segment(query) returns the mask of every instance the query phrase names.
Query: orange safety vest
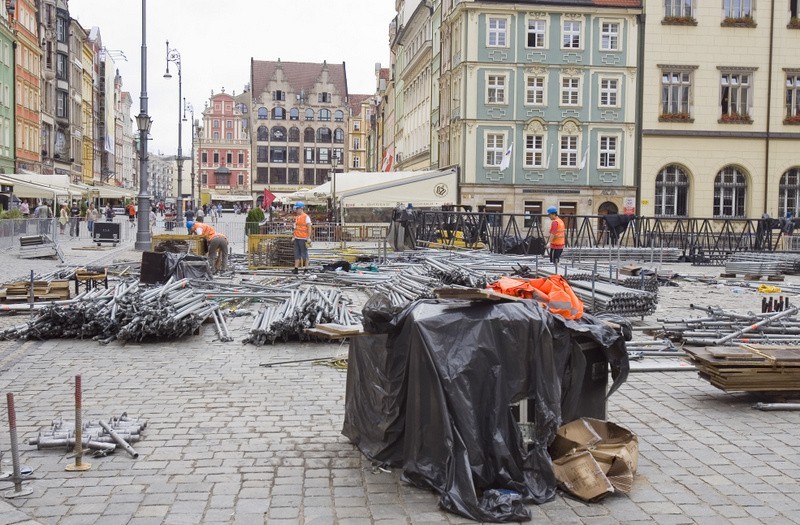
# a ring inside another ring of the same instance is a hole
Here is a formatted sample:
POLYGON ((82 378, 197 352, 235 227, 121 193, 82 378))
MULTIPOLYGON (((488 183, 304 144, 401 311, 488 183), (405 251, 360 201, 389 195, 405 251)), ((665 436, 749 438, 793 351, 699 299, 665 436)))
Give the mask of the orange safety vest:
POLYGON ((556 231, 553 235, 553 239, 550 244, 552 248, 558 249, 565 247, 565 226, 564 222, 560 217, 556 217, 553 221, 557 226, 556 231))
POLYGON ((196 233, 208 239, 212 238, 216 233, 213 227, 204 223, 195 223, 194 229, 196 233))
POLYGON ((309 227, 307 222, 308 216, 306 213, 302 213, 297 216, 295 222, 295 226, 293 234, 295 238, 302 239, 308 239, 310 234, 309 227))
POLYGON ((564 277, 560 275, 553 275, 546 278, 528 279, 503 277, 496 282, 486 287, 501 294, 535 300, 552 313, 560 315, 567 319, 578 319, 582 317, 584 310, 583 303, 576 295, 564 277))

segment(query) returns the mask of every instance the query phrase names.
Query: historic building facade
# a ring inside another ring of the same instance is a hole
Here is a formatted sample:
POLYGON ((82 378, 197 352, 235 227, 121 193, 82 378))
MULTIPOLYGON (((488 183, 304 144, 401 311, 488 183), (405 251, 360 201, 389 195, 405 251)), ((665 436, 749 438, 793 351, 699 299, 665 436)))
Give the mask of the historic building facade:
POLYGON ((14 40, 12 15, 7 8, 5 1, 0 7, 0 173, 13 173, 15 169, 15 126, 14 111, 15 101, 14 40))
POLYGON ((761 4, 748 2, 707 3, 694 0, 666 3, 648 0, 644 69, 643 106, 641 214, 665 217, 713 217, 718 218, 759 217, 765 212, 774 217, 800 213, 800 27, 797 0, 761 4))
POLYGON ((370 124, 372 95, 354 94, 349 96, 349 116, 348 125, 349 131, 347 141, 347 165, 343 166, 337 167, 337 171, 367 171, 368 149, 368 132, 370 124))
POLYGON ((324 183, 328 180, 334 156, 339 166, 350 165, 345 157, 349 107, 345 64, 312 63, 251 60, 251 72, 249 114, 252 148, 255 154, 252 193, 258 199, 266 188, 274 193, 295 191, 302 187, 311 187, 324 183))
POLYGON ((41 167, 40 162, 41 147, 40 142, 40 87, 42 50, 38 35, 37 9, 33 0, 17 0, 13 17, 17 45, 15 50, 16 98, 15 128, 16 132, 16 172, 24 171, 39 172, 41 167))
POLYGON ((82 42, 81 69, 82 98, 81 109, 81 117, 83 132, 81 149, 82 163, 82 179, 85 184, 94 184, 95 176, 94 150, 95 144, 95 127, 93 107, 95 98, 94 83, 94 66, 95 58, 92 44, 87 33, 82 42))
MULTIPOLYGON (((250 154, 251 141, 246 122, 247 109, 230 94, 223 91, 212 95, 202 113, 202 125, 195 143, 195 162, 198 167, 198 173, 201 192, 209 195, 201 202, 248 202, 252 201, 250 190, 251 159, 250 154)), ((187 190, 191 181, 185 169, 183 185, 187 190)))

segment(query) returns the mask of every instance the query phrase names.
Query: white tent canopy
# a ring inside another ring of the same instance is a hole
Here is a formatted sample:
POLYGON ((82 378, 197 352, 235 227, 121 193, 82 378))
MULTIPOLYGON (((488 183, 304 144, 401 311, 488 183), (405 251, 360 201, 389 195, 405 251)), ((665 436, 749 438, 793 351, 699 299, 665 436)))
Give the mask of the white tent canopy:
MULTIPOLYGON (((457 174, 454 169, 410 172, 381 172, 375 173, 349 172, 336 174, 336 199, 342 208, 392 208, 397 205, 410 203, 417 207, 436 207, 455 203, 457 199, 457 174)), ((334 186, 330 181, 307 192, 307 198, 326 198, 331 195, 334 186)))
MULTIPOLYGON (((58 196, 78 197, 87 192, 82 186, 76 185, 71 183, 68 175, 19 174, 2 174, 3 179, 8 180, 10 184, 16 184, 28 188, 22 191, 33 193, 33 187, 37 187, 50 190, 50 195, 46 196, 31 196, 31 198, 53 198, 54 194, 58 196)), ((15 186, 15 194, 18 196, 25 196, 16 191, 15 186)))
POLYGON ((211 193, 211 201, 236 202, 253 202, 253 196, 246 194, 239 195, 227 194, 221 194, 211 193))
POLYGON ((0 177, 2 184, 13 186, 13 194, 17 197, 23 199, 47 199, 54 200, 59 197, 68 197, 68 192, 64 190, 29 182, 9 178, 4 175, 0 177))
POLYGON ((92 193, 101 198, 122 199, 129 198, 133 198, 134 194, 132 190, 122 188, 113 186, 99 184, 92 186, 86 186, 88 192, 92 193))

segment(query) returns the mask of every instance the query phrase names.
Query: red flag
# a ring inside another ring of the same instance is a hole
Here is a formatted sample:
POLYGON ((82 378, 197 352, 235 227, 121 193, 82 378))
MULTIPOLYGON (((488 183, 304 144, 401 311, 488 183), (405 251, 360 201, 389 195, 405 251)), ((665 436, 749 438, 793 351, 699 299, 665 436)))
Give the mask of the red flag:
POLYGON ((274 201, 275 201, 276 197, 272 192, 267 189, 264 189, 263 202, 263 207, 265 208, 269 208, 274 201))

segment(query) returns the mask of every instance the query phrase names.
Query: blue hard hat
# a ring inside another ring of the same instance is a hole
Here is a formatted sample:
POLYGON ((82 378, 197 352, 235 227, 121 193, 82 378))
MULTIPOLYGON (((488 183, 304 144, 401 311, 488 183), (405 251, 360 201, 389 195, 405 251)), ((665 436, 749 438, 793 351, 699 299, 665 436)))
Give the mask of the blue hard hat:
POLYGON ((552 206, 548 208, 547 211, 548 214, 556 214, 557 212, 557 208, 553 206, 552 206))
POLYGON ((294 208, 296 209, 300 208, 304 208, 305 206, 303 202, 301 201, 299 201, 294 204, 294 208))

